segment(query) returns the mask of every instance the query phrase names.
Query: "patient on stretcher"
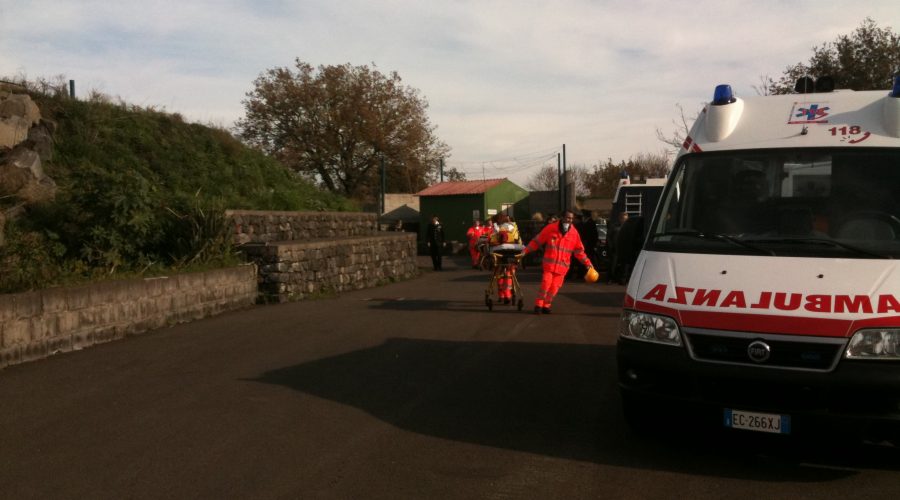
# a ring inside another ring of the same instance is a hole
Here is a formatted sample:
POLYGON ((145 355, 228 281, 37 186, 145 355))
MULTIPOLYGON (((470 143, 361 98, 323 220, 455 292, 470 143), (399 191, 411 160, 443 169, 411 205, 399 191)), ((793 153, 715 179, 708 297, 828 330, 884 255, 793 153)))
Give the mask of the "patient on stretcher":
POLYGON ((505 214, 499 214, 494 224, 494 230, 491 234, 490 239, 490 249, 491 253, 498 253, 505 256, 513 256, 524 251, 524 245, 522 244, 518 229, 516 224, 510 220, 509 216, 505 214))
POLYGON ((494 229, 490 238, 490 250, 495 259, 495 273, 497 277, 498 297, 503 304, 511 304, 513 299, 513 281, 518 261, 517 256, 523 252, 525 247, 522 243, 516 224, 512 222, 507 214, 499 214, 494 224, 494 229))

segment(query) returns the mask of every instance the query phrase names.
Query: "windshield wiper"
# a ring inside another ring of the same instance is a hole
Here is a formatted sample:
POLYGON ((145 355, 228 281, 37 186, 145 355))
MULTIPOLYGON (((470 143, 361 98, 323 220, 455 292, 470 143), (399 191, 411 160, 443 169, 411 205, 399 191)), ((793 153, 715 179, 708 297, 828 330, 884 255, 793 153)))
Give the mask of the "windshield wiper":
POLYGON ((772 243, 803 244, 829 245, 851 251, 857 254, 869 256, 874 258, 887 259, 893 259, 893 256, 875 253, 856 246, 847 244, 837 240, 827 238, 815 237, 808 238, 802 237, 788 237, 786 238, 773 238, 757 239, 749 240, 755 243, 772 243))
POLYGON ((659 237, 668 236, 687 236, 707 240, 713 240, 724 241, 734 245, 749 249, 761 254, 775 256, 776 254, 774 251, 760 247, 728 235, 717 233, 706 233, 692 229, 677 229, 675 230, 653 234, 651 236, 651 240, 659 237))

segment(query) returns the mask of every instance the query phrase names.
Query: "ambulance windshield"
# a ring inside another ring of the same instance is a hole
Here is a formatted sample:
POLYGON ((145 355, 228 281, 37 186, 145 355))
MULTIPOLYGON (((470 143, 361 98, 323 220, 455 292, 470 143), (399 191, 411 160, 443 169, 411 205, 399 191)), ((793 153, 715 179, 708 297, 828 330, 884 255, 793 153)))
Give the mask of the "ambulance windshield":
POLYGON ((646 246, 649 250, 701 253, 857 258, 900 258, 900 154, 897 150, 855 149, 827 150, 788 150, 780 149, 707 153, 685 156, 672 173, 654 226, 650 231, 646 246))

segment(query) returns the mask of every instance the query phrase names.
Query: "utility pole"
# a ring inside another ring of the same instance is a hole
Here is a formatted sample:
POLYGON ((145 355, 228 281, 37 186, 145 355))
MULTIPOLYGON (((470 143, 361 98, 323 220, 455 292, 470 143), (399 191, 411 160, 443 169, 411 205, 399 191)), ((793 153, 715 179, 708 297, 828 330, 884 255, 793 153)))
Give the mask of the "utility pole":
POLYGON ((440 161, 440 182, 443 183, 444 181, 444 158, 441 158, 440 161))
POLYGON ((383 215, 385 212, 385 201, 386 181, 386 177, 385 160, 383 155, 380 155, 381 171, 381 186, 380 207, 380 211, 379 215, 383 215))
POLYGON ((563 183, 562 187, 563 199, 564 203, 563 206, 563 210, 566 210, 570 208, 569 206, 568 191, 566 182, 567 180, 566 155, 566 146, 564 143, 562 146, 562 171, 563 183))
POLYGON ((558 211, 561 212, 563 205, 563 189, 562 167, 561 156, 559 152, 557 155, 558 179, 558 211))

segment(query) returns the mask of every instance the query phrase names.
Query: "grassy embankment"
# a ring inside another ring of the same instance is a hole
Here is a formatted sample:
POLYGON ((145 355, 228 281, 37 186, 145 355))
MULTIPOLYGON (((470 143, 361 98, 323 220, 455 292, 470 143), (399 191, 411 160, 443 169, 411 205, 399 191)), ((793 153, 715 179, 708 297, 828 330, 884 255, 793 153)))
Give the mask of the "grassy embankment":
MULTIPOLYGON (((5 225, 5 245, 0 248, 0 294, 58 285, 119 277, 145 276, 231 265, 238 262, 223 213, 225 209, 286 210, 355 210, 353 204, 344 199, 321 191, 269 157, 246 146, 222 129, 184 122, 179 115, 96 98, 84 102, 58 95, 31 93, 43 116, 57 123, 52 160, 43 164, 44 171, 59 185, 55 200, 27 208, 24 214, 5 225)), ((7 210, 21 202, 13 196, 0 197, 0 210, 7 210)))

